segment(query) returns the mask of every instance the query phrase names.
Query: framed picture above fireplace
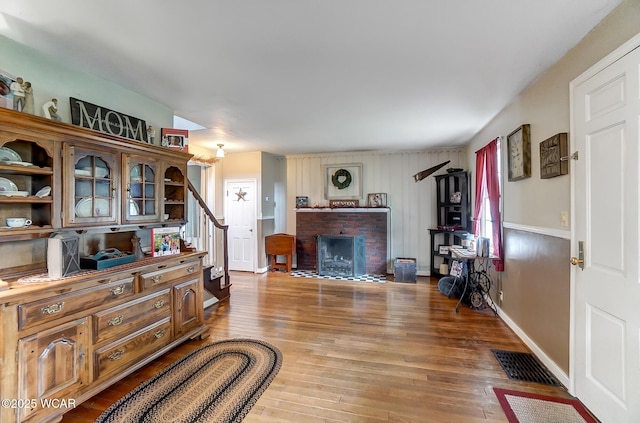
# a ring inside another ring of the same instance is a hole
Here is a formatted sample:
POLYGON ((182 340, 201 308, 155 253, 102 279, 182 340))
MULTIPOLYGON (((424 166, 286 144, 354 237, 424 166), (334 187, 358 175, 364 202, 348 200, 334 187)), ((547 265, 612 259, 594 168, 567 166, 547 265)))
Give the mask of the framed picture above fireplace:
POLYGON ((334 199, 358 199, 362 198, 362 163, 352 163, 350 164, 337 164, 325 165, 325 198, 329 200, 334 199))

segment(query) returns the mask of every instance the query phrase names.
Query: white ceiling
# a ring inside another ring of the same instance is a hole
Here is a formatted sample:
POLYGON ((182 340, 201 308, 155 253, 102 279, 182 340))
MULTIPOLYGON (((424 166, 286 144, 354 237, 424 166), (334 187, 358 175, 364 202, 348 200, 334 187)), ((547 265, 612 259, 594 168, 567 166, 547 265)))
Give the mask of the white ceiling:
POLYGON ((419 149, 464 144, 528 85, 583 38, 621 0, 181 0, 0 0, 0 34, 168 105, 176 114, 210 129, 192 132, 190 140, 211 145, 224 143, 227 151, 264 151, 280 154, 338 151, 419 149))

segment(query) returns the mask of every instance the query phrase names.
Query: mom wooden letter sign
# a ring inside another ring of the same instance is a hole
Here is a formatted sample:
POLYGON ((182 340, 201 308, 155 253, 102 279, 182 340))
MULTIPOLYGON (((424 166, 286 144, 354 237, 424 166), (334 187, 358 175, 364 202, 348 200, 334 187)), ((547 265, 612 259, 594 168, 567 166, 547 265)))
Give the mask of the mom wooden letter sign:
POLYGON ((132 139, 140 141, 147 142, 147 131, 146 122, 140 119, 118 112, 98 106, 88 102, 70 97, 71 119, 73 124, 82 127, 96 130, 100 132, 132 139))

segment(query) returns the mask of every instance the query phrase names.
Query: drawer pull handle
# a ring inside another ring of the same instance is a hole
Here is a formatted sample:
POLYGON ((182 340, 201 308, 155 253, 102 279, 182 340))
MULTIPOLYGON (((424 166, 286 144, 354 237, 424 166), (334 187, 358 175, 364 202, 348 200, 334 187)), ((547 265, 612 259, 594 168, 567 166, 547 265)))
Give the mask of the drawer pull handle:
POLYGON ((120 285, 120 286, 112 288, 110 290, 111 293, 116 296, 121 295, 125 290, 125 285, 120 285))
POLYGON ((154 333, 154 337, 157 339, 159 339, 164 336, 164 335, 166 331, 163 329, 161 330, 159 330, 154 333))
POLYGON ((152 276, 151 279, 152 279, 154 283, 159 283, 162 279, 162 275, 154 275, 156 276, 152 276))
POLYGON ((195 266, 191 266, 186 269, 189 274, 193 273, 195 270, 195 266))
POLYGON ((65 302, 58 302, 58 303, 43 307, 41 308, 42 313, 47 314, 55 314, 61 312, 65 304, 65 302))
POLYGON ((122 315, 120 315, 113 318, 108 321, 108 326, 116 326, 121 325, 124 320, 124 316, 122 315))
POLYGON ((163 307, 165 303, 165 300, 162 299, 157 301, 153 304, 154 308, 159 309, 163 307))
POLYGON ((123 349, 121 349, 114 352, 108 356, 108 359, 112 361, 116 361, 120 359, 125 354, 125 350, 123 349))

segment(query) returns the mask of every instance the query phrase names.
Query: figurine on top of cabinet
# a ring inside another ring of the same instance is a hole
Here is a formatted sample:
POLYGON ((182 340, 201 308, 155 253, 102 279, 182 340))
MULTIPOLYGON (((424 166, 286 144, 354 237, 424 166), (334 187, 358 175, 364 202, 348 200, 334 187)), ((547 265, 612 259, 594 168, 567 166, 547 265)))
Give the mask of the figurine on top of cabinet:
POLYGON ((23 78, 17 77, 15 81, 10 84, 10 89, 13 96, 13 109, 17 111, 22 111, 24 108, 25 94, 24 89, 24 85, 23 87, 24 82, 23 78))
POLYGON ((61 122, 62 120, 57 113, 57 104, 58 100, 56 98, 52 98, 51 100, 43 104, 42 108, 43 116, 48 119, 56 121, 61 122))

